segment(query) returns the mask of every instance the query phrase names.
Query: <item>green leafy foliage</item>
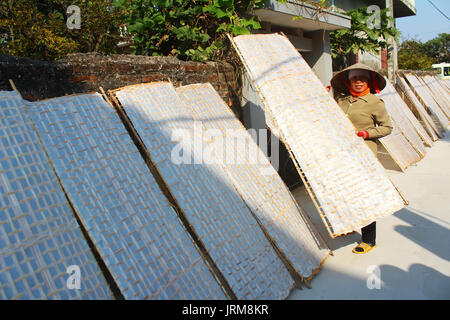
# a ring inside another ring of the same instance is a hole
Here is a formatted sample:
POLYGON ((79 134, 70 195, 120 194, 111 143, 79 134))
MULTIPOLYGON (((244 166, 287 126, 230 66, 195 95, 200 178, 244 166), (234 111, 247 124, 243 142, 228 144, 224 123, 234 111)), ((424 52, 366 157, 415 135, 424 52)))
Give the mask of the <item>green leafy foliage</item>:
POLYGON ((57 59, 65 56, 68 52, 72 52, 78 49, 77 43, 71 39, 62 36, 54 30, 61 27, 58 22, 54 20, 50 22, 43 13, 39 11, 34 1, 28 0, 8 0, 0 3, 0 53, 48 60, 57 59))
POLYGON ((415 70, 425 70, 431 68, 433 61, 431 57, 426 54, 424 47, 422 43, 414 40, 408 40, 401 43, 398 53, 398 65, 400 69, 415 70))
POLYGON ((119 0, 117 6, 129 9, 129 13, 125 17, 128 31, 132 37, 134 46, 133 47, 136 54, 172 56, 187 60, 204 61, 217 59, 223 52, 226 33, 230 33, 236 36, 242 34, 249 34, 251 29, 261 28, 259 22, 253 17, 248 19, 243 16, 251 10, 263 6, 267 0, 249 0, 245 1, 229 0, 119 0))
MULTIPOLYGON (((123 23, 123 16, 127 13, 127 8, 120 8, 115 5, 116 0, 97 0, 93 1, 87 0, 52 0, 61 3, 62 7, 66 8, 70 5, 76 5, 80 7, 82 24, 80 29, 64 30, 64 34, 73 39, 80 45, 80 52, 97 52, 103 54, 115 53, 117 49, 117 43, 121 40, 120 31, 120 27, 123 23)), ((67 19, 67 13, 64 18, 67 19)))
POLYGON ((386 40, 390 37, 398 38, 399 32, 395 27, 391 27, 389 23, 393 23, 393 19, 388 14, 388 9, 381 9, 378 23, 374 23, 374 18, 373 13, 367 12, 367 6, 361 8, 353 9, 346 12, 351 18, 351 28, 347 29, 341 29, 330 33, 331 54, 337 65, 345 65, 346 56, 350 53, 356 53, 361 50, 362 52, 366 51, 370 52, 379 53, 381 48, 385 49, 389 47, 386 40))
POLYGON ((450 34, 446 33, 441 33, 436 37, 428 41, 423 44, 425 52, 433 59, 434 63, 446 62, 450 62, 450 34))
POLYGON ((398 53, 398 63, 400 69, 417 70, 427 70, 432 68, 432 64, 443 62, 450 62, 450 55, 449 51, 450 41, 450 34, 442 33, 435 38, 423 43, 420 41, 412 39, 406 40, 401 43, 398 53))
POLYGON ((46 1, 24 0, 6 0, 0 2, 0 53, 46 60, 56 60, 65 57, 68 53, 77 52, 97 52, 106 54, 115 52, 120 38, 120 26, 123 16, 126 12, 126 8, 120 8, 114 5, 115 0, 98 0, 94 1, 82 0, 52 0, 46 1), (69 29, 66 23, 68 18, 67 9, 71 4, 80 7, 81 21, 81 29, 69 29))

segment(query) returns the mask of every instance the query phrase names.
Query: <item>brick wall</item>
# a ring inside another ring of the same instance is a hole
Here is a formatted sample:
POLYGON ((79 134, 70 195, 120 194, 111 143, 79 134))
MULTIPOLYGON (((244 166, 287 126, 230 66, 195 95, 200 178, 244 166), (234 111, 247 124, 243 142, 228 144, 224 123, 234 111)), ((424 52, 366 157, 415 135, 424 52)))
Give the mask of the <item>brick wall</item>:
POLYGON ((387 49, 381 49, 380 51, 381 67, 383 70, 387 70, 388 68, 388 60, 387 49))
POLYGON ((118 55, 104 56, 94 53, 87 54, 71 54, 65 59, 53 62, 38 61, 4 55, 0 55, 0 90, 11 90, 8 79, 12 79, 24 98, 32 101, 61 96, 69 94, 97 91, 100 85, 105 91, 133 84, 156 81, 171 80, 175 86, 197 83, 210 82, 222 97, 240 117, 239 99, 241 87, 240 73, 235 70, 231 64, 225 63, 207 63, 185 62, 172 57, 153 57, 129 55, 118 55))

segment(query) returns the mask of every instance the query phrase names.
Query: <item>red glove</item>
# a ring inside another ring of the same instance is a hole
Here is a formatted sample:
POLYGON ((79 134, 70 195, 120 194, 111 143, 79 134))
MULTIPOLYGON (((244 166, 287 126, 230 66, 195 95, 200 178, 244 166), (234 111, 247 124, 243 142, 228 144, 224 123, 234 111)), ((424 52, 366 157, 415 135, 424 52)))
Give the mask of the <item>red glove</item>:
POLYGON ((366 131, 358 131, 357 134, 357 136, 362 137, 364 139, 368 139, 369 137, 369 133, 366 131))

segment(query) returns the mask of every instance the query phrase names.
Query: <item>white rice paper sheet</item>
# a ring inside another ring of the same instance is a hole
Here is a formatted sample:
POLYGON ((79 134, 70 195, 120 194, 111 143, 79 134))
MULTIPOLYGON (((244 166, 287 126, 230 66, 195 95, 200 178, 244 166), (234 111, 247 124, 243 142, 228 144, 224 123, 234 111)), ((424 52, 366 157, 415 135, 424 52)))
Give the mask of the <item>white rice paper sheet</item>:
POLYGON ((439 79, 439 83, 442 84, 440 85, 446 88, 448 94, 449 93, 450 95, 450 79, 439 79))
POLYGON ((286 37, 276 34, 244 35, 233 38, 238 50, 265 103, 266 115, 273 118, 282 135, 282 139, 292 152, 304 173, 319 204, 319 211, 332 237, 358 230, 377 219, 391 214, 404 207, 403 201, 382 167, 362 139, 356 136, 354 127, 308 65, 286 37))
POLYGON ((429 75, 425 75, 420 78, 425 82, 429 89, 432 93, 435 100, 439 105, 447 117, 447 119, 450 119, 450 96, 447 91, 448 90, 443 90, 438 81, 436 78, 429 75))
POLYGON ((400 168, 403 171, 408 167, 421 159, 420 155, 417 152, 409 142, 404 135, 400 130, 397 125, 394 125, 393 131, 387 136, 379 139, 380 143, 384 146, 394 161, 400 168))
POLYGON ((125 299, 190 299, 226 299, 225 295, 175 212, 162 192, 125 128, 114 108, 105 101, 99 93, 91 93, 64 97, 36 102, 29 105, 30 113, 36 125, 63 185, 88 233, 125 299))
POLYGON ((385 106, 395 125, 397 125, 404 135, 407 140, 421 157, 424 157, 426 153, 424 144, 417 131, 421 130, 422 134, 429 139, 429 138, 423 128, 411 112, 406 104, 402 99, 390 82, 386 78, 386 87, 377 95, 385 102, 385 106))
POLYGON ((201 130, 178 96, 171 83, 159 82, 131 86, 119 89, 114 92, 146 147, 152 160, 184 214, 238 299, 285 299, 294 285, 294 281, 250 211, 235 189, 232 182, 219 164, 202 161, 202 146, 197 144, 201 130), (179 158, 179 154, 188 155, 187 162, 179 158))
POLYGON ((211 85, 211 83, 190 85, 177 88, 176 91, 196 121, 201 121, 205 130, 218 130, 223 143, 230 142, 231 139, 236 139, 239 143, 232 140, 232 148, 228 148, 222 144, 215 148, 218 159, 222 159, 221 164, 231 179, 243 199, 259 220, 267 232, 290 262, 299 275, 304 278, 310 277, 328 255, 330 251, 303 211, 297 204, 291 193, 258 145, 211 85), (236 155, 230 157, 230 152, 236 155))
POLYGON ((426 106, 430 111, 439 123, 444 131, 447 131, 450 124, 449 120, 445 114, 441 109, 434 99, 432 94, 424 82, 423 82, 413 74, 409 74, 405 73, 405 76, 408 81, 410 85, 416 93, 422 100, 426 106))
POLYGON ((425 128, 433 141, 436 141, 440 138, 436 135, 440 133, 438 128, 422 104, 418 99, 410 87, 402 76, 397 76, 397 82, 401 89, 412 103, 416 110, 419 116, 424 124, 425 128))
POLYGON ((113 299, 113 295, 75 217, 74 213, 52 168, 41 141, 26 110, 24 101, 17 92, 0 91, 0 300, 106 300, 113 299))

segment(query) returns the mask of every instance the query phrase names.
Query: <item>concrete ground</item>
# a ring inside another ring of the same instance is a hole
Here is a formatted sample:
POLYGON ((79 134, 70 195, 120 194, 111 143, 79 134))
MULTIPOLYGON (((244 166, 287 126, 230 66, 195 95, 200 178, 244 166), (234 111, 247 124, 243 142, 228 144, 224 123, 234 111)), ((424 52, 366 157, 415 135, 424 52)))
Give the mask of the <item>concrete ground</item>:
POLYGON ((332 239, 328 234, 304 187, 300 187, 293 191, 294 196, 300 204, 308 213, 325 240, 333 251, 334 255, 327 258, 320 271, 311 282, 312 288, 293 289, 288 299, 450 299, 450 132, 444 137, 437 141, 432 148, 427 148, 427 154, 421 161, 402 172, 391 163, 382 162, 392 180, 409 202, 408 206, 392 215, 377 221, 377 247, 367 254, 359 255, 352 253, 352 249, 362 237, 358 232, 332 239))

